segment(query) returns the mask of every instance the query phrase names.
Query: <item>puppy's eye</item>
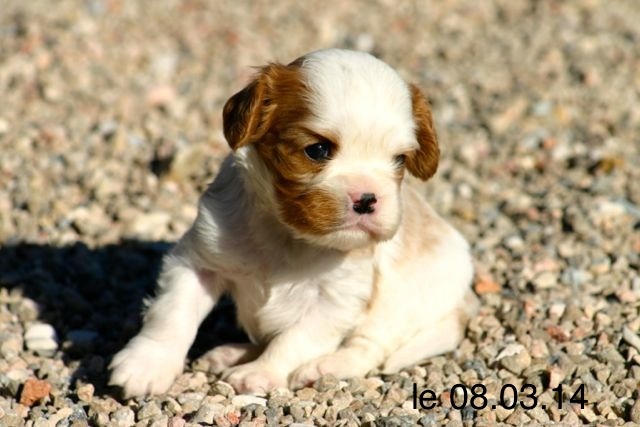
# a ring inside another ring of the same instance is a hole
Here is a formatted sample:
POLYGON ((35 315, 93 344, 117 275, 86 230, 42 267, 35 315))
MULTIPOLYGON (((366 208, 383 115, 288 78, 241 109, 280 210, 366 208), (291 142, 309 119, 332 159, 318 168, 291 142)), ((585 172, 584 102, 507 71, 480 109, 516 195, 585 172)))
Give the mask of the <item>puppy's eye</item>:
POLYGON ((311 159, 315 161, 321 161, 326 160, 330 157, 332 149, 331 144, 326 141, 322 141, 315 144, 306 147, 304 150, 307 156, 311 159))
POLYGON ((400 167, 404 165, 406 160, 406 155, 402 154, 394 157, 394 164, 398 167, 400 167))

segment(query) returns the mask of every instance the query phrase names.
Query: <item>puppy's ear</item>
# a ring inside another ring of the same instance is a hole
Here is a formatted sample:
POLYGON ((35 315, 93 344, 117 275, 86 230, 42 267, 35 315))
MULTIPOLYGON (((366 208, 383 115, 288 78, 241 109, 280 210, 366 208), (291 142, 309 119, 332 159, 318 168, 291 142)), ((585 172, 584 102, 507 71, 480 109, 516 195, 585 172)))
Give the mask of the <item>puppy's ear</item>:
POLYGON ((228 143, 233 150, 254 142, 260 139, 268 129, 268 124, 273 108, 270 108, 271 101, 268 93, 269 89, 269 71, 270 65, 261 69, 253 81, 227 101, 223 109, 223 130, 228 143))
POLYGON ((407 155, 405 165, 411 174, 423 180, 427 180, 436 172, 439 159, 439 150, 436 132, 433 124, 432 115, 428 102, 425 97, 417 86, 411 84, 410 89, 411 93, 413 114, 416 127, 415 134, 420 147, 417 150, 407 155))

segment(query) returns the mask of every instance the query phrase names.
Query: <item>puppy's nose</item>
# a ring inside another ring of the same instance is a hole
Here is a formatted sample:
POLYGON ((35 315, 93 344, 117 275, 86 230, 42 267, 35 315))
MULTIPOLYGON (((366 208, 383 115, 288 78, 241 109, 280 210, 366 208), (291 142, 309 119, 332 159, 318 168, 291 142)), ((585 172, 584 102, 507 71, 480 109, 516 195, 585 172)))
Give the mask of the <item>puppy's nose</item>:
POLYGON ((358 200, 354 201, 353 205, 353 209, 356 213, 361 214, 369 214, 374 212, 374 206, 377 201, 374 193, 363 193, 358 200))

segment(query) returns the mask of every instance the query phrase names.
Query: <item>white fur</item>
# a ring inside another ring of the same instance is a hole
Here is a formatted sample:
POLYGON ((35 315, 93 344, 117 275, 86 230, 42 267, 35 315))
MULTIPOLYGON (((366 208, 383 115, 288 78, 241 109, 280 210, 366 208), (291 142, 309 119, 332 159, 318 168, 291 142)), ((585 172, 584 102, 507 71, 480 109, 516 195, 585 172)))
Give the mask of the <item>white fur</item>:
POLYGON ((256 346, 224 346, 209 353, 217 371, 227 368, 224 377, 240 392, 264 393, 278 386, 300 387, 328 373, 341 377, 363 375, 377 367, 392 372, 429 356, 453 349, 463 335, 463 317, 474 312, 474 302, 467 302, 473 271, 468 245, 459 233, 439 217, 413 188, 394 179, 393 156, 416 148, 410 92, 407 85, 390 67, 367 54, 333 49, 311 53, 304 58, 302 70, 312 93, 308 100, 314 114, 308 126, 340 137, 340 150, 313 182, 345 203, 343 222, 369 221, 363 229, 336 230, 322 236, 305 235, 282 223, 269 173, 252 146, 242 147, 224 161, 220 173, 200 200, 198 218, 165 261, 159 284, 159 294, 146 315, 142 331, 113 359, 111 383, 122 386, 127 396, 164 392, 179 372, 200 323, 222 294, 229 293, 236 303, 239 321, 256 346), (362 218, 350 210, 348 192, 375 192, 377 199, 375 214, 362 218), (366 227, 380 231, 383 238, 371 239, 366 227), (256 360, 233 366, 253 355, 256 360))

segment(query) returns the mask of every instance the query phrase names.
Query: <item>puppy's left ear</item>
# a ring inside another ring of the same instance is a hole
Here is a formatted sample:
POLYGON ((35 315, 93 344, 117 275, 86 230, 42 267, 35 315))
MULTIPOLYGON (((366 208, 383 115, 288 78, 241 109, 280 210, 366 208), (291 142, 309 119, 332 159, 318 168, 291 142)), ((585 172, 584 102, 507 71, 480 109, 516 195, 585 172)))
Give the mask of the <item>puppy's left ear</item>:
POLYGON ((416 126, 415 132, 419 147, 416 151, 408 154, 406 158, 405 165, 411 174, 423 180, 426 180, 433 176, 437 169, 439 158, 439 150, 436 133, 432 118, 432 114, 427 100, 418 87, 412 84, 410 86, 412 102, 412 108, 414 119, 416 126))

